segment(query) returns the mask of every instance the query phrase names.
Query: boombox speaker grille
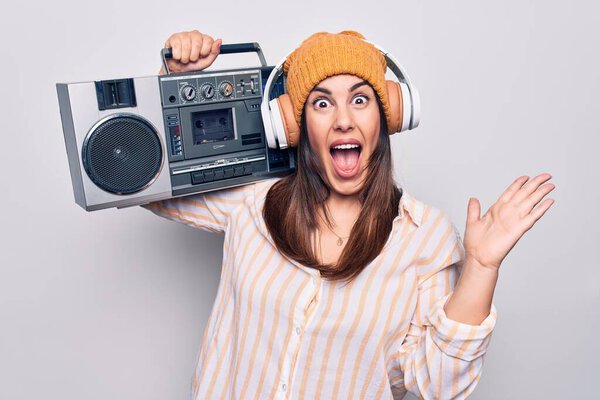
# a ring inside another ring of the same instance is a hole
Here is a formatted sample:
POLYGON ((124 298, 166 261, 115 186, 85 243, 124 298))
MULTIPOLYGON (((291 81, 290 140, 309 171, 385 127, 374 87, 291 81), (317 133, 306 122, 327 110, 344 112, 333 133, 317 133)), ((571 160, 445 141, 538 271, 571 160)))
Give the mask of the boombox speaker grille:
POLYGON ((129 194, 137 192, 148 186, 157 176, 161 168, 163 154, 160 140, 156 131, 150 123, 140 117, 133 115, 116 114, 97 124, 89 133, 82 148, 82 156, 84 167, 90 179, 99 187, 106 191, 117 194, 129 194))

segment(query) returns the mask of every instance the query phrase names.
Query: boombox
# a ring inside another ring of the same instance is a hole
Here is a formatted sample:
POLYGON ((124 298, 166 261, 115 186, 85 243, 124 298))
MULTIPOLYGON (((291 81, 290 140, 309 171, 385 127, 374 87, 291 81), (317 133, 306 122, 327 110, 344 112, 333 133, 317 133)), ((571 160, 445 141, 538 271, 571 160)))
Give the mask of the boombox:
MULTIPOLYGON (((256 43, 221 45, 221 54, 256 52, 261 62, 260 67, 169 74, 165 59, 170 57, 169 49, 164 49, 161 53, 167 75, 74 83, 58 83, 57 88, 60 111, 75 200, 85 210, 90 211, 114 207, 121 208, 169 198, 247 184, 256 181, 288 174, 295 169, 295 154, 293 149, 269 148, 261 114, 261 103, 267 80, 273 68, 267 65, 260 46, 256 43)), ((282 75, 272 86, 269 98, 275 98, 285 91, 285 79, 282 75)))

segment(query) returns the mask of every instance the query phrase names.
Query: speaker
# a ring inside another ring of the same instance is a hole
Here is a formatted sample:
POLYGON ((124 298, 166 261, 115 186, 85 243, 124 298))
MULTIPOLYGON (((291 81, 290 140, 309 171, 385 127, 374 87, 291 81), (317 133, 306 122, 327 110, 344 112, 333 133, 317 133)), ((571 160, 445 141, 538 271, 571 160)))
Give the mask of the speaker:
POLYGON ((82 159, 85 170, 89 178, 99 187, 105 191, 121 195, 135 193, 149 186, 159 174, 163 159, 163 152, 158 134, 148 121, 133 114, 115 114, 104 119, 91 129, 84 142, 82 149, 82 159))
POLYGON ((76 203, 88 211, 111 207, 125 207, 172 197, 172 190, 166 144, 158 77, 142 77, 123 81, 103 82, 103 88, 93 82, 57 84, 57 89, 64 135, 76 203))

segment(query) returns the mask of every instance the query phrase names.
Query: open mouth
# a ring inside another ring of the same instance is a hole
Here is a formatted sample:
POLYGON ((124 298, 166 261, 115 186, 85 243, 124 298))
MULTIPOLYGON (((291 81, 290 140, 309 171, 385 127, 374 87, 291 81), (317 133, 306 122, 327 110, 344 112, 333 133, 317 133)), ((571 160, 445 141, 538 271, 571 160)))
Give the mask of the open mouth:
POLYGON ((330 147, 330 152, 336 172, 340 176, 344 178, 352 178, 359 172, 360 158, 362 148, 360 144, 356 143, 342 143, 330 147))

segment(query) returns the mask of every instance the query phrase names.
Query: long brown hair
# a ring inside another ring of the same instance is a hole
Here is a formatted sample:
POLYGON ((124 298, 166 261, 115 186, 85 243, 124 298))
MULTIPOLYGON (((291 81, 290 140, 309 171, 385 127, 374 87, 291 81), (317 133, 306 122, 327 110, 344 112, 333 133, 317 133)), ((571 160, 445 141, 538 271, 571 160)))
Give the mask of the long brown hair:
POLYGON ((337 264, 320 264, 312 243, 312 235, 318 226, 318 210, 322 210, 329 224, 329 219, 325 202, 331 192, 323 174, 324 169, 316 153, 312 151, 307 131, 304 110, 301 119, 301 128, 299 144, 297 151, 297 168, 294 173, 278 181, 268 190, 262 216, 279 252, 305 266, 320 270, 323 277, 330 280, 350 281, 378 256, 385 244, 393 226, 393 220, 398 214, 398 208, 402 190, 397 188, 393 180, 390 140, 387 131, 387 125, 380 99, 376 95, 381 122, 378 143, 367 163, 368 173, 359 195, 362 207, 357 220, 352 228, 346 245, 341 254, 337 264))

